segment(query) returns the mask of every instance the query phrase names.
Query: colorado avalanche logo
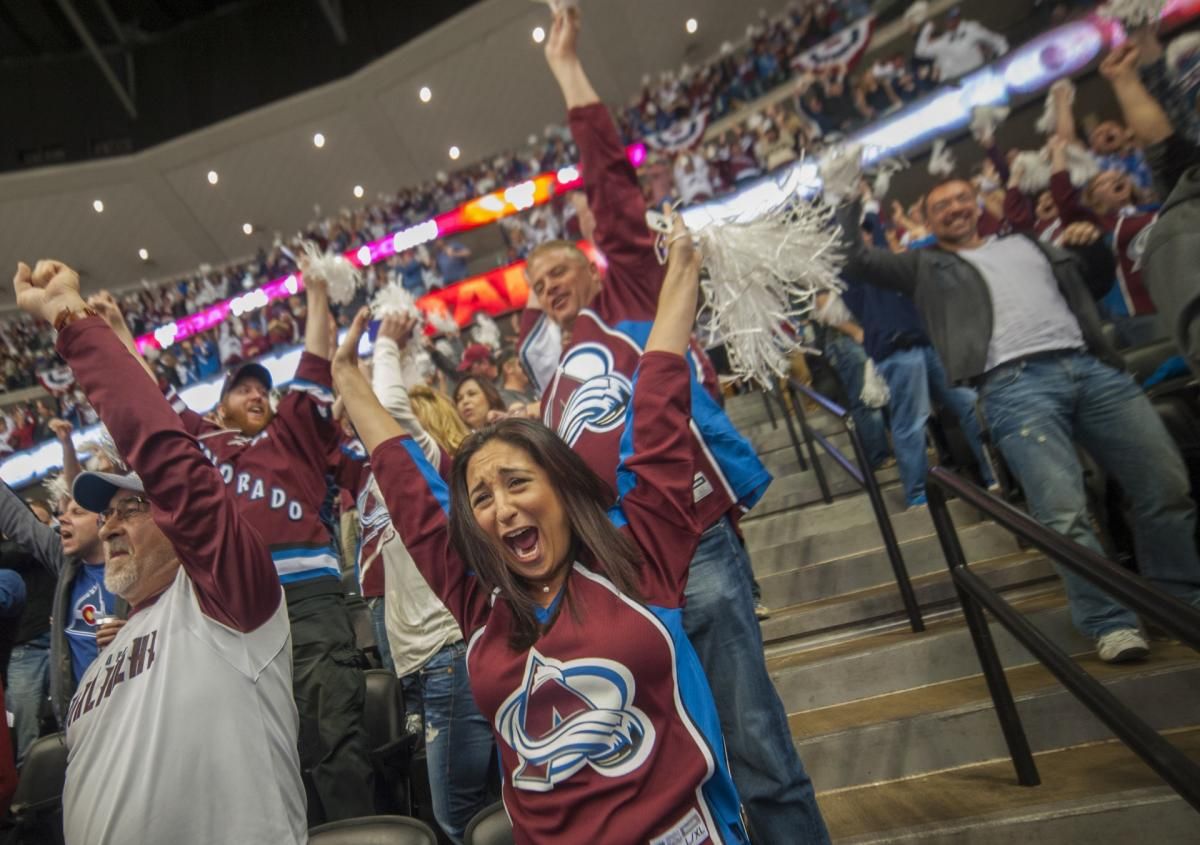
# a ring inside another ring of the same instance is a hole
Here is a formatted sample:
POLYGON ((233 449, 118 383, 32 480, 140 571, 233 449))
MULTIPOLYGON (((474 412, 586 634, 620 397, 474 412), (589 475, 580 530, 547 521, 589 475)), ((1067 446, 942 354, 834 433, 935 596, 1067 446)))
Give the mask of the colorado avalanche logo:
POLYGON ((562 413, 557 430, 558 435, 570 446, 574 446, 585 430, 600 433, 607 432, 623 425, 632 393, 631 381, 622 374, 614 371, 611 352, 602 345, 587 343, 570 350, 561 365, 562 375, 579 382, 579 387, 573 392, 562 413))
POLYGON ((543 656, 531 648, 521 687, 500 706, 496 718, 497 731, 522 761, 511 776, 514 788, 548 792, 586 766, 606 777, 620 777, 642 766, 654 745, 655 731, 646 714, 632 704, 635 694, 635 683, 627 667, 613 661, 597 658, 560 662, 543 656))

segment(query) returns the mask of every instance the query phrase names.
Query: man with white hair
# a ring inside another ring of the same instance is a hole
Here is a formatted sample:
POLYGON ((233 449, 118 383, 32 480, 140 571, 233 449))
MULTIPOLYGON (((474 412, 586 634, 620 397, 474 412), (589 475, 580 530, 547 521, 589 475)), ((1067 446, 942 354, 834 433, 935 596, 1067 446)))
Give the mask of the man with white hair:
POLYGON ((220 475, 149 377, 102 318, 80 298, 78 275, 60 262, 43 261, 33 270, 21 263, 13 282, 20 308, 52 324, 58 333, 56 345, 109 430, 118 449, 137 473, 126 476, 88 472, 75 479, 74 500, 100 516, 108 587, 131 604, 130 620, 84 675, 67 710, 66 738, 70 753, 63 801, 66 840, 71 843, 169 842, 181 845, 221 842, 301 843, 307 841, 305 801, 297 751, 298 715, 293 701, 290 635, 284 595, 265 543, 239 512, 220 475), (187 785, 203 784, 183 797, 187 785))

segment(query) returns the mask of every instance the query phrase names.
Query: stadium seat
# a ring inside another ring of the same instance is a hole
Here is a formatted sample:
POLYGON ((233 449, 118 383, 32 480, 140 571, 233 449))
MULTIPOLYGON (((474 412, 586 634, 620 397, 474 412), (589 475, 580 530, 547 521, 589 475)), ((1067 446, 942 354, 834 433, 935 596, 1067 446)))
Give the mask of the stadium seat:
POLYGON ((391 815, 380 815, 343 820, 318 826, 309 831, 309 845, 438 845, 436 834, 425 823, 413 818, 391 815))
POLYGON ((514 841, 512 826, 502 802, 498 802, 481 811, 469 822, 465 830, 464 839, 465 845, 511 845, 514 841))
POLYGON ((370 759, 376 775, 376 809, 405 813, 412 813, 410 778, 412 754, 419 737, 405 732, 404 721, 405 710, 402 691, 397 679, 389 670, 371 669, 364 672, 366 685, 363 722, 370 759))
POLYGON ((10 813, 14 824, 9 842, 37 842, 46 845, 62 843, 62 797, 64 788, 68 754, 63 733, 56 733, 39 738, 30 746, 20 773, 18 785, 12 801, 10 813))

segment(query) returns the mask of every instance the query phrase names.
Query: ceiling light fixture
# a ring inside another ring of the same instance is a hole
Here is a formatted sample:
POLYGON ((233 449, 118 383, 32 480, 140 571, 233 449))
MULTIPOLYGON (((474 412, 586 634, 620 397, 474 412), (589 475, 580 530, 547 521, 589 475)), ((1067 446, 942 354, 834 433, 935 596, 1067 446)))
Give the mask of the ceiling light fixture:
POLYGON ((449 148, 449 156, 451 160, 458 160, 461 154, 461 150, 458 146, 454 145, 449 148))
POLYGON ((148 249, 143 248, 138 249, 138 257, 143 261, 148 261, 149 257, 148 249))
POLYGON ((356 198, 362 198, 365 192, 363 186, 359 185, 355 185, 353 189, 353 193, 356 198))
POLYGON ((96 213, 102 213, 105 207, 103 201, 99 199, 95 199, 92 205, 96 213))
POLYGON ((533 41, 538 44, 542 44, 545 39, 546 33, 543 27, 538 26, 533 29, 532 34, 533 41))
POLYGON ((322 133, 318 132, 313 135, 313 145, 319 149, 324 147, 326 141, 325 137, 322 133))
POLYGON ((211 185, 215 185, 219 182, 219 177, 218 173, 214 170, 210 170, 207 174, 207 180, 211 185))
POLYGON ((248 236, 252 234, 254 230, 254 227, 251 223, 247 222, 242 225, 242 230, 244 234, 248 236))
POLYGON ((432 95, 431 89, 427 86, 422 86, 419 91, 419 98, 424 103, 430 102, 432 95))
POLYGON ((690 18, 685 22, 685 27, 686 31, 690 34, 695 34, 698 29, 698 21, 694 18, 690 18))

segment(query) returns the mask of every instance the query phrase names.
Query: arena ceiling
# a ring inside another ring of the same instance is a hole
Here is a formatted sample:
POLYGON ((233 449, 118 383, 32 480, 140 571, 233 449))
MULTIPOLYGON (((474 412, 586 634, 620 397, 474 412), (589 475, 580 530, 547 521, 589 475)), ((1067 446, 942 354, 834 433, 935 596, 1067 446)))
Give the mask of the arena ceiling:
MULTIPOLYGON (((531 32, 550 20, 546 5, 528 0, 414 2, 407 0, 0 0, 0 81, 6 83, 6 136, 0 147, 0 257, 9 264, 52 255, 81 269, 86 289, 120 288, 246 257, 281 232, 294 232, 316 216, 349 207, 452 168, 447 150, 457 144, 466 163, 525 146, 529 135, 564 119, 563 104, 531 32), (427 105, 417 95, 424 85, 434 94, 427 105), (355 200, 353 186, 363 185, 367 199, 355 200), (313 146, 316 132, 325 136, 324 147, 313 146)), ((584 0, 583 57, 603 98, 624 101, 644 75, 714 56, 724 40, 739 40, 760 10, 776 14, 786 0, 763 0, 753 6, 714 0, 584 0), (698 32, 687 34, 686 19, 698 19, 698 32)), ((0 284, 0 308, 12 307, 11 288, 0 284)))

